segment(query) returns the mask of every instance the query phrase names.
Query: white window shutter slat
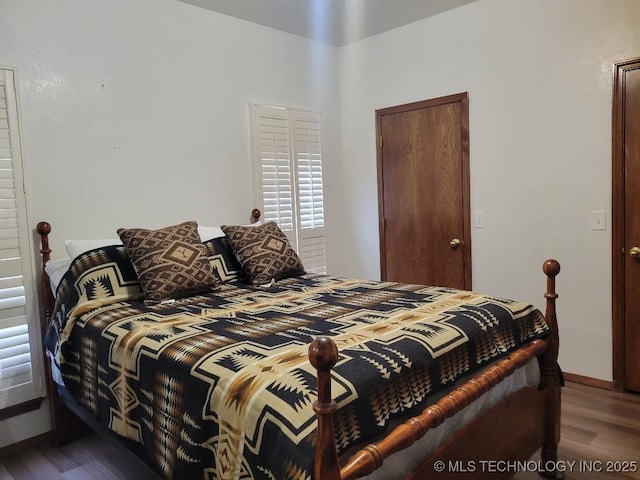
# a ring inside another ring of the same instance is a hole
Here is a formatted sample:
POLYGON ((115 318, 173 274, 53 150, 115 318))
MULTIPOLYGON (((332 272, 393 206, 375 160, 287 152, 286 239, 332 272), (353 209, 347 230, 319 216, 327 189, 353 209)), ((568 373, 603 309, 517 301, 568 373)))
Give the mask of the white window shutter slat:
POLYGON ((11 327, 0 328, 0 390, 7 389, 31 382, 31 363, 28 330, 26 323, 26 317, 21 318, 16 318, 18 325, 11 327))
POLYGON ((22 162, 18 130, 17 107, 13 85, 13 72, 0 68, 0 409, 27 401, 44 395, 43 382, 33 380, 40 377, 39 340, 32 287, 33 283, 29 236, 22 176, 22 162))
POLYGON ((326 274, 325 242, 323 229, 308 229, 303 231, 300 241, 300 251, 298 252, 302 262, 307 272, 321 274, 326 274))
POLYGON ((299 225, 301 229, 315 229, 324 227, 323 189, 322 178, 322 159, 320 145, 320 115, 307 112, 295 112, 295 142, 294 146, 298 184, 299 225))
POLYGON ((293 208, 293 192, 289 143, 290 139, 287 114, 276 109, 257 108, 254 119, 257 132, 257 136, 255 148, 258 153, 256 160, 262 200, 262 221, 275 221, 285 233, 294 231, 293 208))

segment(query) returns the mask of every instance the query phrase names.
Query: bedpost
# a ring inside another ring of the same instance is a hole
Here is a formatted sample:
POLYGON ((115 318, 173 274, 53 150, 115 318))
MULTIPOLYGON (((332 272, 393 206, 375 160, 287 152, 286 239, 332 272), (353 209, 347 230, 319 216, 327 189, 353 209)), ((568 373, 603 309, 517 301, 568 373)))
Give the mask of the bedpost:
MULTIPOLYGON (((41 247, 40 252, 42 256, 41 287, 44 302, 45 312, 45 317, 41 325, 43 338, 46 333, 50 323, 55 300, 51 289, 49 277, 45 269, 45 265, 50 259, 50 255, 52 251, 49 247, 49 241, 48 236, 51 231, 51 225, 47 222, 42 221, 37 224, 36 231, 40 235, 41 243, 41 247)), ((61 433, 63 422, 61 415, 61 405, 58 393, 57 386, 52 378, 50 360, 46 354, 46 346, 45 348, 44 363, 47 388, 51 413, 51 419, 52 427, 50 440, 52 445, 59 446, 66 443, 61 433)))
POLYGON ((251 213, 252 224, 253 223, 255 223, 259 221, 261 216, 261 212, 259 209, 255 208, 254 208, 251 213))
POLYGON ((557 449, 560 439, 561 405, 561 387, 563 383, 560 370, 558 365, 559 337, 556 310, 556 300, 558 296, 555 289, 555 277, 560 273, 560 264, 555 260, 551 259, 544 262, 543 271, 547 275, 546 306, 545 319, 552 332, 547 340, 548 347, 540 358, 541 376, 541 388, 546 390, 544 421, 544 436, 541 451, 542 466, 544 470, 541 475, 548 478, 564 479, 564 473, 556 469, 557 459, 557 449), (553 465, 552 469, 546 468, 553 465))
MULTIPOLYGON (((50 406, 52 427, 50 441, 53 446, 61 446, 77 436, 81 429, 81 423, 73 413, 64 405, 59 397, 58 388, 52 377, 50 360, 45 352, 44 362, 47 390, 50 406)), ((37 224, 36 229, 41 239, 42 271, 41 286, 45 310, 45 318, 42 324, 43 338, 50 324, 55 302, 55 298, 51 288, 49 277, 45 270, 45 265, 50 259, 51 250, 49 246, 49 235, 51 231, 51 225, 47 222, 42 221, 37 224)))
POLYGON ((55 300, 51 289, 49 277, 45 270, 45 265, 50 259, 50 255, 52 251, 49 246, 48 236, 51 231, 51 225, 47 222, 42 221, 37 224, 36 230, 41 239, 41 247, 40 252, 42 256, 41 289, 42 288, 45 311, 45 318, 41 325, 44 336, 50 323, 50 322, 55 300))
POLYGON ((338 351, 334 341, 327 337, 318 337, 311 344, 309 348, 309 361, 317 371, 317 400, 312 407, 317 415, 317 421, 318 427, 313 472, 313 479, 318 480, 340 480, 340 471, 334 433, 333 415, 337 408, 336 402, 331 397, 331 369, 337 363, 338 351))

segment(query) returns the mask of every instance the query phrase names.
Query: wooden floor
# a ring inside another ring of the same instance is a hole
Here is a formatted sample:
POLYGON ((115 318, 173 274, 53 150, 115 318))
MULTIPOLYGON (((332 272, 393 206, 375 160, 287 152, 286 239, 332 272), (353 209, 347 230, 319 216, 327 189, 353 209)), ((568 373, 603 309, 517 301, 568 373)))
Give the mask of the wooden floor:
MULTIPOLYGON (((579 480, 640 479, 640 394, 618 393, 568 382, 562 392, 562 416, 561 439, 558 453, 560 465, 566 467, 565 480, 579 480)), ((540 479, 534 472, 520 472, 513 479, 521 480, 540 479)), ((534 460, 540 460, 537 455, 534 460)))
MULTIPOLYGON (((563 390, 562 438, 559 450, 559 465, 566 468, 565 480, 579 480, 640 479, 640 395, 612 392, 576 384, 568 383, 563 390)), ((59 449, 44 445, 0 459, 0 480, 17 480, 38 479, 51 480, 94 479, 130 480, 146 479, 145 472, 139 469, 130 461, 119 456, 96 435, 90 435, 59 449)), ((515 480, 528 480, 541 478, 531 470, 540 457, 536 456, 523 469, 515 473, 515 480)), ((492 478, 491 469, 513 468, 509 466, 486 464, 487 478, 492 478)), ((464 480, 464 472, 459 477, 464 480)))

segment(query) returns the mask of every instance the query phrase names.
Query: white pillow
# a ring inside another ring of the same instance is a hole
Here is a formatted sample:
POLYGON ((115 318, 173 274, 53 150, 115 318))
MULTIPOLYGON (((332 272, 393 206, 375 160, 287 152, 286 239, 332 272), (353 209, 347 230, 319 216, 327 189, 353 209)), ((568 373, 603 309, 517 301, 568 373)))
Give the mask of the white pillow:
MULTIPOLYGON (((204 226, 198 225, 198 232, 200 237, 203 242, 211 239, 225 236, 225 235, 221 228, 217 227, 204 226)), ((262 224, 260 220, 252 224, 243 226, 258 226, 262 224)))
POLYGON ((44 268, 46 273, 49 277, 51 289, 54 294, 56 293, 58 286, 64 275, 67 271, 69 267, 71 262, 71 258, 64 258, 57 260, 51 260, 46 263, 44 268))
POLYGON ((73 259, 87 251, 97 248, 112 245, 122 245, 122 241, 118 238, 113 239, 103 239, 81 240, 65 240, 65 248, 69 257, 73 259))
POLYGON ((224 236, 224 232, 218 227, 202 226, 198 224, 198 233, 200 237, 203 242, 211 239, 224 236))

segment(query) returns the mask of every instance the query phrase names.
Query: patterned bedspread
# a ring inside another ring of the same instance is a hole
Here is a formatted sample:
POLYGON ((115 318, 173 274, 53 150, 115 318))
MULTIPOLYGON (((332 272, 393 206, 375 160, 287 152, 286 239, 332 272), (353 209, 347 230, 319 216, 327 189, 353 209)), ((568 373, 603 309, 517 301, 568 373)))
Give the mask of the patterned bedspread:
POLYGON ((528 304, 453 289, 308 275, 282 280, 272 287, 258 288, 235 282, 209 294, 153 306, 143 304, 139 283, 122 247, 104 247, 76 260, 59 287, 53 323, 47 335, 47 347, 54 353, 68 390, 103 423, 120 436, 142 445, 152 466, 166 478, 201 479, 311 479, 316 420, 311 406, 316 397, 316 377, 307 357, 308 344, 318 335, 332 335, 341 353, 333 374, 333 394, 340 408, 335 417, 337 443, 341 453, 383 434, 390 424, 421 412, 431 395, 452 385, 460 376, 472 373, 533 339, 545 336, 549 330, 540 312, 528 304))

